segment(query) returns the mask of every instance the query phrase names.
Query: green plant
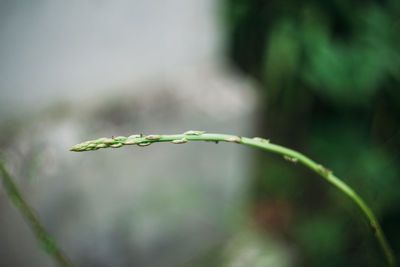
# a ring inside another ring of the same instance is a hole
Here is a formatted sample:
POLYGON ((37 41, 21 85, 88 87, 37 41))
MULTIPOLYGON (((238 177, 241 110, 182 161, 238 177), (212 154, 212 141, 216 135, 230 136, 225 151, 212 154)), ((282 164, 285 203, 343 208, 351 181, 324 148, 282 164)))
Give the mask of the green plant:
POLYGON ((45 229, 32 209, 29 205, 25 200, 20 191, 14 182, 12 177, 8 171, 4 162, 0 159, 0 172, 2 177, 2 181, 5 188, 7 192, 9 197, 13 203, 18 209, 21 213, 29 225, 36 236, 42 248, 46 251, 49 256, 53 258, 56 263, 60 266, 65 267, 71 266, 68 259, 60 248, 54 240, 45 229))
POLYGON ((121 136, 110 138, 101 138, 84 142, 71 147, 71 151, 81 152, 84 151, 93 151, 102 148, 118 148, 127 145, 147 146, 157 142, 169 142, 175 144, 183 144, 192 141, 229 142, 251 146, 266 150, 281 155, 286 159, 294 163, 301 163, 321 176, 326 180, 336 187, 353 200, 361 209, 367 218, 376 237, 386 257, 389 266, 395 266, 395 259, 392 251, 378 222, 372 211, 355 191, 340 179, 334 175, 332 171, 319 164, 302 154, 291 149, 278 145, 272 143, 267 139, 257 137, 251 138, 225 134, 218 134, 206 133, 202 131, 188 131, 182 134, 166 135, 132 135, 128 137, 121 136))

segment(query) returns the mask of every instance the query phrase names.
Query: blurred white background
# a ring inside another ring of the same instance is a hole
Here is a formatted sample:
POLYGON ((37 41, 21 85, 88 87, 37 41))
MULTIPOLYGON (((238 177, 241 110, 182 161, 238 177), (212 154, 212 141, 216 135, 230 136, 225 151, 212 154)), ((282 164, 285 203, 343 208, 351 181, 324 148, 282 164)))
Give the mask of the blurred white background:
MULTIPOLYGON (((225 242, 243 221, 243 208, 245 204, 246 174, 251 157, 248 148, 226 144, 189 144, 182 146, 158 144, 145 148, 126 148, 78 154, 67 151, 69 147, 84 140, 114 135, 177 133, 190 129, 253 135, 253 119, 257 98, 251 82, 236 73, 224 60, 224 34, 220 20, 220 2, 211 0, 193 1, 175 0, 161 1, 58 1, 43 0, 39 1, 0 1, 0 84, 1 92, 0 107, 1 151, 18 183, 50 232, 77 266, 191 266, 200 258, 225 242)), ((40 250, 34 237, 20 215, 12 206, 3 189, 0 193, 0 266, 52 266, 53 262, 40 250)), ((227 266, 238 266, 235 259, 229 258, 227 266)), ((231 251, 232 256, 242 255, 231 251)))
POLYGON ((128 1, 52 1, 48 0, 32 1, 4 1, 0 1, 0 34, 1 38, 0 53, 1 62, 0 69, 0 85, 2 92, 0 105, 2 118, 15 110, 20 111, 22 105, 29 109, 41 107, 66 98, 75 99, 90 99, 95 94, 103 93, 110 94, 116 90, 128 87, 132 90, 142 90, 131 85, 140 81, 158 80, 187 68, 195 68, 217 62, 222 58, 218 52, 222 37, 217 19, 218 1, 205 0, 199 1, 170 0, 166 1, 146 1, 142 0, 128 1))

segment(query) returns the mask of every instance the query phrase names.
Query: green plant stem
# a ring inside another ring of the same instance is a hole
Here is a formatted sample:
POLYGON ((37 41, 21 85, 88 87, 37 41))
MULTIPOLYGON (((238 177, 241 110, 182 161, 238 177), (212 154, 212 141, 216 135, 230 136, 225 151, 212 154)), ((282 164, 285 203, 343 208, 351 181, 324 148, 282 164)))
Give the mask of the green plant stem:
POLYGON ((67 258, 55 242, 43 227, 38 218, 35 214, 32 209, 24 199, 22 195, 13 180, 6 167, 4 162, 0 160, 0 170, 3 184, 7 192, 9 197, 17 208, 21 213, 33 231, 39 241, 41 245, 44 249, 55 261, 59 266, 66 267, 71 266, 67 258))
POLYGON ((87 141, 76 145, 71 148, 71 151, 88 151, 111 147, 112 148, 118 148, 127 145, 133 145, 146 146, 156 142, 171 142, 175 144, 185 143, 189 141, 201 141, 224 142, 231 142, 255 147, 278 154, 283 155, 285 159, 289 160, 295 163, 298 162, 304 165, 318 174, 340 190, 354 201, 361 209, 367 218, 380 245, 390 266, 395 266, 395 257, 375 216, 372 211, 358 194, 350 187, 336 176, 331 171, 302 154, 294 150, 278 145, 270 143, 269 140, 261 138, 250 138, 224 134, 209 134, 199 131, 189 131, 183 134, 167 135, 151 135, 145 136, 141 135, 132 135, 128 137, 119 136, 111 138, 102 138, 95 140, 87 141))

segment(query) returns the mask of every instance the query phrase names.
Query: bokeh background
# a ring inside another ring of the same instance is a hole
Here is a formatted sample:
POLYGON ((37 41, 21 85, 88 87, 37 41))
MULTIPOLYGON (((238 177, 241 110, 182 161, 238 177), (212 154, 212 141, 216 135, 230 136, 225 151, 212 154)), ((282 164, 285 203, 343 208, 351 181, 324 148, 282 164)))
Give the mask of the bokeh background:
MULTIPOLYGON (((45 225, 75 266, 325 266, 385 266, 385 261, 366 219, 351 200, 311 172, 278 156, 231 144, 192 143, 180 146, 157 144, 145 148, 133 147, 85 153, 72 153, 67 150, 74 144, 85 140, 114 135, 177 133, 191 129, 270 138, 274 142, 299 150, 331 169, 361 195, 376 214, 397 256, 400 250, 400 90, 400 2, 395 0, 348 1, 203 0, 199 1, 172 0, 164 1, 13 1, 1 0, 0 5, 0 151, 17 183, 45 225)), ((2 187, 0 191, 0 266, 55 266, 38 244, 28 226, 13 206, 2 187)))

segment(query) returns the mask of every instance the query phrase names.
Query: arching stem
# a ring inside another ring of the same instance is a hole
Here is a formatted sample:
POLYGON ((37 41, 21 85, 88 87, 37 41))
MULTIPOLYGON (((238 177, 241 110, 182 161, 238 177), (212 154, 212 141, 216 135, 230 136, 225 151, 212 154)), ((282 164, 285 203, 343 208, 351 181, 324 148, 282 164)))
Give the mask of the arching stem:
POLYGON ((189 131, 182 134, 168 135, 132 135, 128 137, 121 136, 110 138, 102 138, 95 140, 87 141, 76 145, 71 148, 71 151, 78 151, 76 152, 97 150, 101 148, 118 148, 127 145, 147 146, 157 142, 170 142, 174 144, 181 144, 192 141, 231 142, 251 146, 272 152, 284 156, 284 158, 294 162, 298 162, 304 165, 318 174, 330 183, 336 187, 353 200, 361 209, 367 218, 390 266, 395 266, 395 258, 383 232, 375 216, 372 211, 355 191, 345 183, 333 174, 330 170, 319 164, 302 154, 296 151, 279 145, 273 144, 268 139, 258 138, 250 138, 232 135, 222 134, 217 134, 205 133, 201 131, 189 131))

